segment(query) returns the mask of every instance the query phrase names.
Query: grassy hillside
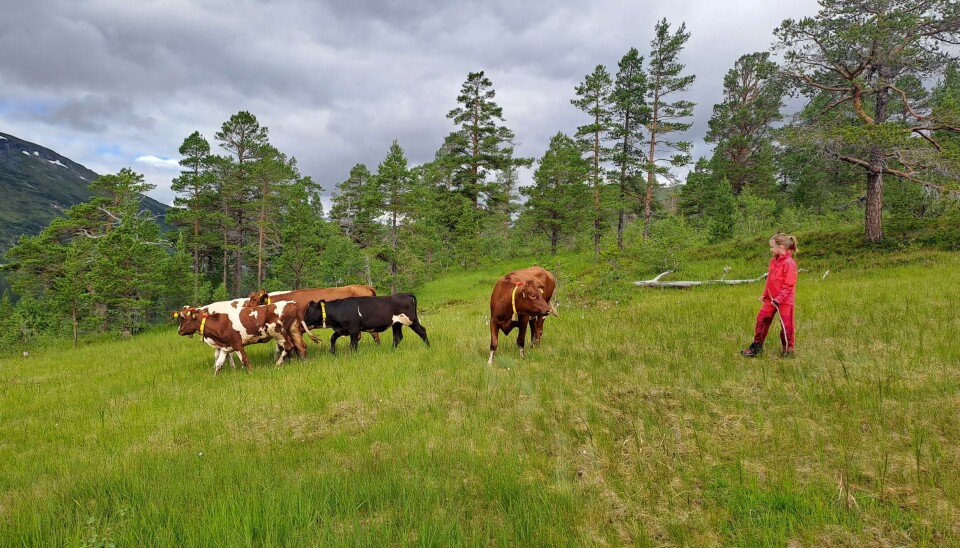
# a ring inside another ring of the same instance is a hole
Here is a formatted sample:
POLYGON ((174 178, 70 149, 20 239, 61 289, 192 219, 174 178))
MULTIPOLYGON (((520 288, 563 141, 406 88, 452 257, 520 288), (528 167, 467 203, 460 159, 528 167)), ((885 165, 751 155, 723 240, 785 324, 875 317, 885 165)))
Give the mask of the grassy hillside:
MULTIPOLYGON (((128 341, 58 348, 0 361, 0 545, 385 545, 389 544, 638 545, 960 545, 960 353, 956 287, 960 284, 960 255, 932 250, 861 251, 851 260, 809 246, 797 298, 797 359, 783 360, 770 353, 750 362, 737 353, 750 340, 760 286, 706 287, 682 291, 639 289, 621 282, 605 289, 579 258, 546 261, 560 275, 557 296, 561 317, 548 320, 542 346, 520 359, 512 336, 502 339, 494 367, 487 367, 487 300, 495 278, 525 260, 489 271, 445 277, 420 291, 421 317, 434 345, 428 349, 409 331, 398 350, 363 339, 358 354, 349 353, 343 340, 336 358, 311 343, 309 360, 273 368, 267 344, 251 348, 255 373, 228 370, 212 376, 213 353, 197 339, 178 337, 172 324, 128 341)), ((730 277, 751 277, 765 271, 762 243, 734 262, 735 249, 709 248, 684 269, 683 278, 702 279, 731 264, 730 277)))

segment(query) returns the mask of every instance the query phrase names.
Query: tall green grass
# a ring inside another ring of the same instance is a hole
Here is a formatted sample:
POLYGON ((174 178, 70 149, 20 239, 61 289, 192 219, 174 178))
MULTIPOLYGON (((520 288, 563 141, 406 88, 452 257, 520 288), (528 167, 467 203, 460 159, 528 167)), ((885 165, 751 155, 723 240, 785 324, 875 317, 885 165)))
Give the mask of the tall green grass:
MULTIPOLYGON (((498 276, 526 262, 436 280, 418 294, 422 322, 430 333, 429 349, 410 330, 397 350, 364 337, 356 354, 341 339, 337 357, 312 342, 308 359, 273 368, 269 345, 249 347, 254 373, 228 369, 212 376, 213 352, 197 339, 179 338, 173 325, 121 342, 54 348, 0 362, 0 545, 478 545, 691 545, 960 544, 960 398, 960 321, 956 312, 959 259, 956 254, 909 250, 847 261, 821 280, 825 265, 803 260, 797 299, 797 359, 776 358, 776 327, 761 358, 746 361, 737 354, 750 340, 760 286, 704 287, 681 291, 615 286, 600 299, 585 260, 568 257, 544 265, 559 271, 559 318, 548 319, 542 346, 519 358, 514 333, 501 339, 494 367, 487 367, 489 292, 498 276)), ((706 255, 686 272, 714 272, 725 258, 706 255)), ((736 267, 754 276, 766 267, 763 256, 736 267)))

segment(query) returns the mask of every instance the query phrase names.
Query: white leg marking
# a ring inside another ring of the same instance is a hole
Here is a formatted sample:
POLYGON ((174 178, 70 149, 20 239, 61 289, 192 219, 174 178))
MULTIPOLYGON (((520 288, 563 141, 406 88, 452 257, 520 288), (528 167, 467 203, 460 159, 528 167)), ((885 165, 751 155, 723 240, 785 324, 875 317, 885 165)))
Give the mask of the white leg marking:
POLYGON ((222 367, 229 353, 222 350, 217 351, 221 354, 217 358, 215 364, 215 368, 214 373, 217 374, 222 367))
POLYGON ((488 366, 492 366, 494 357, 495 351, 490 351, 488 362, 488 366))

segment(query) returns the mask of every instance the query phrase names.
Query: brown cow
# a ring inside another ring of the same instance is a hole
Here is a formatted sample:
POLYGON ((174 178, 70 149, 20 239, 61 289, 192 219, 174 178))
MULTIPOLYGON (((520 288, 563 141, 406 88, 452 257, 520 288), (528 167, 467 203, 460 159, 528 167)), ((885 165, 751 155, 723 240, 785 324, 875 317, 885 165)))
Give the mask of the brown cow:
POLYGON ((306 349, 302 339, 300 329, 302 318, 295 302, 280 301, 269 305, 252 307, 242 307, 231 313, 212 313, 205 310, 186 306, 173 314, 179 321, 178 333, 183 336, 191 336, 195 333, 199 333, 203 341, 215 349, 214 375, 218 373, 226 359, 233 352, 237 352, 248 371, 252 369, 244 348, 246 345, 274 340, 282 350, 277 361, 278 367, 290 352, 295 351, 303 358, 306 354, 306 349))
MULTIPOLYGON (((314 288, 286 291, 277 291, 268 293, 262 288, 255 292, 250 293, 248 300, 243 306, 253 306, 267 304, 278 300, 295 301, 299 309, 299 315, 302 319, 310 301, 324 301, 328 302, 349 297, 376 296, 376 291, 372 287, 364 285, 350 285, 341 287, 321 288, 314 288)), ((311 333, 306 324, 302 324, 303 333, 307 334, 315 343, 320 343, 320 339, 311 333)), ((376 343, 380 343, 379 333, 371 333, 376 343)))
POLYGON ((555 279, 551 272, 537 266, 509 273, 500 279, 495 286, 490 301, 491 316, 490 321, 491 338, 488 365, 492 365, 495 352, 498 346, 498 336, 501 329, 506 335, 515 327, 520 328, 517 341, 522 358, 524 354, 524 345, 528 324, 532 331, 532 342, 534 346, 539 345, 546 316, 550 314, 559 315, 549 302, 555 290, 555 279))

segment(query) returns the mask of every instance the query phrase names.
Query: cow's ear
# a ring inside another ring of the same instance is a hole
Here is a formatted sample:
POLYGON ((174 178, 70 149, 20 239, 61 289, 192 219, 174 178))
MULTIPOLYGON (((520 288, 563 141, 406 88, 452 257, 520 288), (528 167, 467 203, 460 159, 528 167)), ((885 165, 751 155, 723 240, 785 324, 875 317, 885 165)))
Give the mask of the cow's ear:
POLYGON ((172 317, 176 319, 177 318, 179 318, 179 312, 175 311, 173 312, 172 313, 172 317))

